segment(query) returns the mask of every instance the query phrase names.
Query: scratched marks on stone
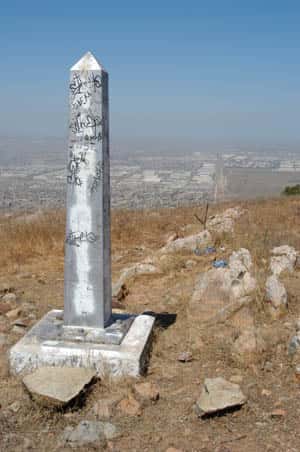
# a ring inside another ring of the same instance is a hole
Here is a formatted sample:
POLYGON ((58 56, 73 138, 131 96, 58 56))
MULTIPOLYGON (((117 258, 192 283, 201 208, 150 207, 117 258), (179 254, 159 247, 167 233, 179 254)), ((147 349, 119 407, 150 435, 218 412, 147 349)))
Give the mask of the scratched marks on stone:
POLYGON ((96 192, 99 185, 102 180, 104 168, 104 162, 98 161, 96 165, 96 173, 94 177, 93 176, 93 181, 91 187, 91 193, 92 193, 96 192))
POLYGON ((70 231, 67 235, 66 239, 66 243, 73 246, 80 247, 81 243, 85 242, 93 244, 94 243, 98 240, 98 236, 92 232, 86 232, 70 231))

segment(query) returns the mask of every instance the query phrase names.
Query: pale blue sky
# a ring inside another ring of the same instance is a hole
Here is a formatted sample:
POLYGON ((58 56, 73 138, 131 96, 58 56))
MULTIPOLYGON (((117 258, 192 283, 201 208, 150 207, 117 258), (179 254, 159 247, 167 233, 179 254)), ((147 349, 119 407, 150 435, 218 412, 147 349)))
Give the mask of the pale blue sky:
POLYGON ((300 39, 300 3, 295 1, 245 1, 241 0, 181 1, 99 1, 13 1, 1 4, 0 31, 2 57, 0 94, 1 98, 0 121, 0 135, 65 136, 67 129, 67 105, 69 69, 87 50, 91 50, 107 69, 110 75, 111 129, 112 141, 118 145, 142 147, 161 145, 165 149, 184 146, 196 149, 207 141, 230 144, 246 142, 284 144, 300 142, 300 65, 299 61, 300 39))

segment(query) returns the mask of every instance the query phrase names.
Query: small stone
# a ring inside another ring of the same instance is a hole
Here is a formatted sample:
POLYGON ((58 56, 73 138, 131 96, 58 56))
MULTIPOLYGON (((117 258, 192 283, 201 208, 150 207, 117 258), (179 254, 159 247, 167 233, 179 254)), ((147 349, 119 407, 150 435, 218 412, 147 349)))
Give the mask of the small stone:
POLYGON ((69 444, 74 447, 80 447, 85 446, 89 444, 97 444, 98 449, 106 445, 106 440, 102 423, 100 422, 82 420, 75 428, 71 427, 66 427, 62 435, 63 442, 69 444))
POLYGON ((10 406, 9 404, 8 409, 14 412, 15 413, 17 413, 19 410, 21 406, 20 402, 18 401, 13 402, 10 406))
POLYGON ((285 417, 286 415, 286 410, 279 408, 274 410, 271 413, 271 417, 276 418, 285 417))
POLYGON ((268 389, 263 389, 261 393, 262 395, 268 397, 272 394, 271 391, 267 390, 268 389))
POLYGON ((11 321, 16 320, 19 316, 21 312, 21 309, 19 308, 14 308, 16 309, 11 310, 6 313, 6 317, 11 321))
POLYGON ((186 352, 181 352, 178 356, 177 360, 181 362, 191 362, 193 359, 192 353, 188 351, 184 351, 186 352))
POLYGON ((294 356, 296 353, 299 354, 300 348, 300 332, 299 332, 294 336, 292 337, 289 343, 288 348, 288 353, 290 356, 294 356))
POLYGON ((295 326, 296 332, 300 331, 300 319, 297 319, 295 322, 295 326))
POLYGON ((156 385, 153 384, 149 382, 143 382, 135 384, 134 389, 136 393, 141 399, 146 400, 157 401, 159 398, 159 391, 156 385))
POLYGON ((140 403, 131 396, 128 397, 128 398, 121 400, 117 406, 117 410, 123 414, 129 416, 140 416, 142 412, 140 403))
POLYGON ((12 333, 19 335, 23 335, 24 333, 24 328, 16 325, 14 327, 13 325, 12 331, 11 329, 12 333))
POLYGON ((24 377, 23 382, 28 391, 32 394, 33 398, 42 405, 60 406, 68 403, 81 393, 85 386, 89 384, 96 374, 94 369, 59 367, 42 367, 34 372, 24 377))
POLYGON ((15 293, 9 292, 7 293, 2 297, 2 301, 5 303, 15 303, 17 299, 17 297, 15 293))
POLYGON ((203 416, 217 412, 221 412, 229 408, 241 406, 245 403, 247 399, 240 389, 239 385, 227 381, 221 377, 216 377, 218 378, 205 379, 201 395, 196 404, 196 410, 198 415, 203 416))
POLYGON ((270 310, 273 317, 277 318, 281 316, 285 313, 287 309, 288 301, 287 292, 284 285, 281 283, 276 275, 272 275, 267 278, 266 285, 266 300, 270 305, 270 310))

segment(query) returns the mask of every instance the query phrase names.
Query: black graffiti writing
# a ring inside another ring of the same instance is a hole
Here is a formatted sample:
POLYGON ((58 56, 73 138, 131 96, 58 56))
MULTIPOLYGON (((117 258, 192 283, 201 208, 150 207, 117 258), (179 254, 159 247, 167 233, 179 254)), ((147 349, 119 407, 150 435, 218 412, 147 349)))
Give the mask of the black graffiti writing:
POLYGON ((78 232, 70 231, 67 235, 66 239, 66 243, 70 245, 80 247, 81 243, 86 242, 94 244, 98 239, 98 236, 92 232, 78 232))
POLYGON ((104 168, 104 163, 100 161, 98 161, 96 165, 96 173, 93 179, 93 181, 91 187, 91 192, 93 193, 97 190, 98 186, 102 180, 104 168))
POLYGON ((75 118, 76 119, 70 123, 70 128, 73 133, 80 134, 84 134, 85 140, 93 140, 100 141, 102 138, 102 133, 98 130, 100 126, 101 128, 102 122, 101 117, 97 115, 90 114, 82 116, 81 113, 78 113, 75 118), (86 132, 89 128, 92 134, 92 135, 87 134, 86 132))
POLYGON ((90 88, 94 90, 94 92, 101 87, 102 83, 101 80, 101 76, 100 74, 96 74, 96 75, 93 73, 89 75, 88 76, 86 80, 82 80, 80 75, 76 73, 75 73, 71 82, 69 86, 72 94, 74 96, 81 94, 86 90, 90 88))
POLYGON ((87 166, 88 162, 86 158, 86 152, 80 152, 76 155, 72 150, 70 153, 70 160, 67 167, 68 171, 67 179, 67 183, 74 185, 81 186, 82 182, 79 176, 80 168, 81 164, 83 163, 87 166))
POLYGON ((88 101, 88 100, 91 96, 91 94, 90 92, 86 92, 78 97, 77 96, 73 102, 72 101, 72 106, 76 108, 81 107, 79 106, 86 105, 88 101))

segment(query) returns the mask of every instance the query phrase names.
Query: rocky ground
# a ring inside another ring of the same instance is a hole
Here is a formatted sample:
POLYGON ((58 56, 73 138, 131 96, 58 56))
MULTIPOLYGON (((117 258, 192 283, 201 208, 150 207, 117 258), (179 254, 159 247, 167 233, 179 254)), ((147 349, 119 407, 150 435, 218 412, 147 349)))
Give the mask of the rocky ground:
POLYGON ((12 218, 1 217, 0 332, 0 450, 13 451, 33 450, 44 451, 80 450, 145 451, 204 451, 209 452, 296 451, 300 449, 298 418, 300 411, 300 273, 298 253, 300 249, 300 201, 295 198, 215 206, 208 211, 208 219, 205 225, 205 209, 187 208, 143 212, 113 211, 112 235, 114 304, 120 309, 135 313, 152 312, 157 320, 148 374, 138 382, 131 380, 119 382, 93 380, 71 404, 56 406, 37 397, 29 385, 8 374, 7 351, 40 317, 52 308, 63 306, 63 260, 64 212, 48 212, 29 216, 19 213, 12 218))

